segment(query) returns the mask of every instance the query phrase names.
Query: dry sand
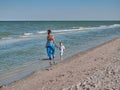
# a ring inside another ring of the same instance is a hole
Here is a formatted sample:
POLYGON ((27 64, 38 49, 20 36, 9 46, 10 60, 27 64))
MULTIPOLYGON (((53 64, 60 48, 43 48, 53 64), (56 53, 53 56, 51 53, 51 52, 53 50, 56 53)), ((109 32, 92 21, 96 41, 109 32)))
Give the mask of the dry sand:
POLYGON ((116 38, 118 39, 111 40, 111 41, 97 47, 84 52, 73 56, 62 62, 45 69, 37 71, 31 75, 26 78, 23 79, 15 82, 6 86, 1 87, 0 90, 120 90, 120 38, 116 38))

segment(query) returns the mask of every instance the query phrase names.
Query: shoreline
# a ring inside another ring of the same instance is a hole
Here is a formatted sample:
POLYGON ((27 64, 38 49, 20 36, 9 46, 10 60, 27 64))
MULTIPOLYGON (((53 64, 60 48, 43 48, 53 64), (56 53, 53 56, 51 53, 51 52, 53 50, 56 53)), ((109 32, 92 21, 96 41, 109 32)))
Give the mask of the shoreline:
MULTIPOLYGON (((15 81, 14 82, 7 85, 4 85, 0 87, 0 90, 13 90, 12 86, 15 86, 16 89, 21 90, 30 90, 28 89, 33 90, 35 88, 37 89, 35 90, 40 90, 37 88, 39 88, 45 85, 45 87, 41 89, 45 90, 49 90, 49 89, 54 87, 55 89, 52 90, 57 90, 58 87, 58 90, 61 88, 62 84, 63 83, 59 83, 61 84, 59 86, 58 84, 59 79, 58 81, 57 79, 64 77, 65 80, 66 78, 69 82, 69 84, 64 85, 63 86, 63 88, 69 87, 77 82, 79 82, 79 81, 75 79, 75 82, 74 80, 75 76, 79 78, 76 79, 79 79, 80 77, 80 81, 84 78, 86 78, 86 75, 83 75, 87 72, 85 71, 90 72, 86 70, 89 68, 86 69, 84 66, 84 62, 85 64, 85 65, 90 67, 92 68, 94 68, 86 64, 87 63, 83 60, 80 59, 83 58, 89 58, 87 59, 91 58, 90 55, 97 50, 102 48, 117 41, 117 40, 120 41, 120 38, 117 38, 113 39, 102 44, 95 47, 89 49, 85 51, 79 53, 67 58, 61 62, 54 65, 50 67, 47 67, 43 69, 36 71, 26 77, 19 80, 15 81), (79 71, 78 68, 80 69, 80 67, 76 66, 76 67, 72 65, 74 64, 75 66, 76 62, 83 63, 83 66, 81 66, 85 68, 83 68, 83 72, 79 71), (76 70, 77 68, 77 72, 78 71, 84 76, 79 77, 76 75, 74 76, 76 70), (57 84, 57 89, 56 86, 51 87, 52 85, 51 86, 50 82, 53 83, 55 81, 57 84), (27 85, 25 86, 20 89, 18 89, 23 83, 27 85), (27 83, 30 81, 34 81, 35 83, 35 85, 32 85, 32 83, 27 83), (69 68, 74 69, 75 67, 75 71, 72 71, 67 67, 71 67, 69 68), (71 80, 68 80, 71 78, 68 78, 67 77, 69 74, 70 76, 68 77, 74 78, 71 80), (45 83, 46 81, 49 86, 49 88, 48 86, 47 88, 45 83), (68 69, 63 72, 62 71, 62 69, 68 69), (41 83, 43 85, 37 85, 37 83, 41 83), (54 73, 55 74, 54 78, 52 75, 50 75, 54 73), (46 76, 48 79, 49 80, 44 80, 45 78, 46 76), (41 79, 41 77, 43 77, 42 81, 40 81, 41 79), (87 56, 85 55, 90 54, 87 56), (57 72, 60 71, 61 73, 57 72), (78 61, 75 60, 79 59, 78 60, 78 61), (44 72, 45 76, 43 74, 44 72), (64 74, 61 74, 62 72, 64 74), (71 72, 72 73, 72 77, 71 74, 71 72), (47 73, 49 72, 50 74, 47 73), (39 80, 36 79, 38 78, 39 80), (67 65, 68 64, 70 65, 67 65), (56 78, 56 81, 55 80, 56 78), (34 87, 35 86, 37 87, 34 87)), ((99 57, 99 55, 93 57, 101 58, 103 58, 101 57, 103 56, 99 57)), ((98 53, 103 52, 101 53, 107 54, 107 53, 100 51, 101 52, 96 52, 98 53)), ((94 64, 94 61, 92 60, 92 62, 88 62, 92 64, 93 61, 94 64)), ((97 62, 97 59, 96 58, 92 58, 95 59, 96 59, 97 62)), ((97 68, 99 67, 95 65, 97 68)), ((107 46, 105 49, 108 48, 107 46)), ((110 53, 111 55, 113 54, 111 53, 110 53)), ((59 80, 61 81, 62 82, 62 81, 63 80, 59 80)), ((66 80, 65 82, 63 82, 65 84, 66 80)), ((97 63, 99 66, 98 62, 97 63)), ((92 71, 89 73, 90 74, 92 71)), ((65 90, 67 90, 66 88, 65 90)), ((112 46, 111 47, 112 49, 112 46)), ((105 59, 105 56, 104 57, 105 59)))
MULTIPOLYGON (((33 71, 34 70, 30 71, 29 70, 28 72, 26 68, 26 72, 19 70, 21 71, 19 76, 19 73, 18 75, 19 72, 15 74, 18 74, 16 75, 11 75, 11 74, 6 78, 8 78, 10 79, 5 79, 7 80, 3 79, 4 81, 1 83, 0 87, 8 85, 15 82, 23 79, 33 74, 33 73, 38 71, 39 70, 43 70, 47 68, 52 67, 48 65, 49 66, 47 66, 43 68, 41 68, 37 70, 33 71), (12 77, 10 78, 8 77, 12 77), (24 72, 24 73, 23 74, 23 72, 24 72), (3 83, 5 84, 2 84, 3 83)), ((86 53, 87 52, 99 47, 103 45, 112 41, 116 40, 118 38, 113 38, 115 39, 109 40, 108 41, 101 44, 88 49, 77 53, 64 59, 63 61, 62 59, 63 64, 66 60, 68 60, 73 57, 75 57, 80 54, 81 54, 81 55, 86 53)), ((57 64, 61 62, 59 61, 57 61, 57 64)), ((36 63, 35 61, 34 63, 36 63)), ((49 60, 48 61, 49 63, 49 60)))
MULTIPOLYGON (((29 67, 31 66, 26 67, 31 69, 26 69, 25 67, 25 70, 21 70, 21 69, 17 71, 15 68, 16 73, 11 74, 7 73, 8 74, 5 78, 4 76, 4 80, 2 77, 0 84, 0 88, 2 86, 8 85, 15 82, 25 78, 26 77, 30 75, 34 72, 38 71, 39 70, 45 69, 49 67, 50 67, 49 63, 48 63, 47 67, 46 65, 43 67, 44 66, 40 67, 38 68, 40 69, 36 69, 32 70, 33 69, 29 67)), ((102 44, 93 46, 93 47, 83 50, 73 54, 66 57, 65 57, 63 61, 64 61, 72 57, 73 56, 78 55, 76 54, 81 54, 90 50, 97 47, 101 46, 101 45, 110 41, 112 40, 108 40, 107 42, 103 42, 102 44)), ((39 65, 41 63, 37 62, 32 63, 35 64, 35 63, 39 63, 39 64, 36 64, 39 66, 39 65)), ((55 61, 58 63, 59 63, 59 60, 55 61)), ((32 65, 34 68, 37 68, 35 67, 34 66, 37 66, 35 65, 33 66, 33 65, 32 65)), ((47 60, 45 59, 40 59, 43 60, 47 60)), ((49 61, 48 59, 47 62, 49 62, 49 61)))

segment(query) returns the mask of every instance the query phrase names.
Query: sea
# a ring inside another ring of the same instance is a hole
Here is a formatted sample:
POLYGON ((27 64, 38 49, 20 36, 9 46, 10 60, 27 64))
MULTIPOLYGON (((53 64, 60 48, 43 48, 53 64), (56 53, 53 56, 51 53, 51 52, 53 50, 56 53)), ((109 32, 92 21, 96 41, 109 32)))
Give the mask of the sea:
MULTIPOLYGON (((120 37, 120 21, 0 21, 0 86, 9 84, 16 81, 21 79, 31 74, 36 71, 43 69, 44 69, 50 66, 46 51, 45 44, 46 44, 47 30, 50 29, 54 35, 57 44, 59 47, 59 42, 62 41, 64 46, 65 46, 65 51, 63 56, 63 60, 65 60, 70 57, 78 53, 83 52, 90 49, 100 45, 113 39, 120 37)), ((55 59, 56 63, 60 63, 59 56, 59 51, 56 47, 55 59)))

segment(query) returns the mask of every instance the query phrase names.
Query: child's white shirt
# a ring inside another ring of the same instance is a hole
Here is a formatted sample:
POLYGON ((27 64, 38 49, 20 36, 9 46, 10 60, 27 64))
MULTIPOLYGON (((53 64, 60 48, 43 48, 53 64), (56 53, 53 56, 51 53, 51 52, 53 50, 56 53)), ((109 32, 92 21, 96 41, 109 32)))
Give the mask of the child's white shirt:
POLYGON ((62 45, 62 46, 59 47, 60 52, 63 52, 65 48, 66 47, 62 45))

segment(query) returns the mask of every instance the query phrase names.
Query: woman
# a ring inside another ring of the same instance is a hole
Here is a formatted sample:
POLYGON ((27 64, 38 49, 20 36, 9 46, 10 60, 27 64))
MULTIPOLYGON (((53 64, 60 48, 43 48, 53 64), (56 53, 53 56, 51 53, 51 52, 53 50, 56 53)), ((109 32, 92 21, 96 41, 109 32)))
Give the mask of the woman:
POLYGON ((48 30, 47 43, 46 41, 47 54, 50 61, 51 62, 49 62, 51 66, 52 64, 52 60, 55 65, 55 63, 54 59, 55 55, 55 47, 56 43, 55 42, 54 35, 53 35, 51 30, 48 30))

